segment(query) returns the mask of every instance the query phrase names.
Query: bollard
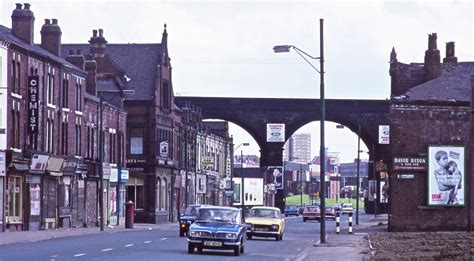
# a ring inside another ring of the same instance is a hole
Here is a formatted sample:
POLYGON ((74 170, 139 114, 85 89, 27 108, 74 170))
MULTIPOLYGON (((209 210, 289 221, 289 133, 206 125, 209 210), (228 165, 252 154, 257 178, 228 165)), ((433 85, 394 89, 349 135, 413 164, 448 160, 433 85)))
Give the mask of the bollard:
POLYGON ((125 214, 125 228, 128 228, 133 229, 134 227, 134 203, 131 201, 127 201, 129 202, 125 203, 126 207, 125 214))
POLYGON ((353 213, 351 211, 349 214, 349 234, 350 234, 354 233, 352 231, 352 217, 353 213))
POLYGON ((336 211, 336 234, 339 234, 340 232, 340 212, 338 211, 336 211))

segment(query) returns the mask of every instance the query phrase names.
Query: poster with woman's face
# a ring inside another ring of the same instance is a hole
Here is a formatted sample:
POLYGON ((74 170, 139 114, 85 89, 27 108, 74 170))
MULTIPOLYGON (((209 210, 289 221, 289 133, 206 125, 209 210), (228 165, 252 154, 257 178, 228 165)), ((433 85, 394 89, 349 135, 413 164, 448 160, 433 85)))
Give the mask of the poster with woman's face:
POLYGON ((465 205, 465 148, 462 146, 437 146, 429 146, 428 153, 428 205, 461 206, 465 205))

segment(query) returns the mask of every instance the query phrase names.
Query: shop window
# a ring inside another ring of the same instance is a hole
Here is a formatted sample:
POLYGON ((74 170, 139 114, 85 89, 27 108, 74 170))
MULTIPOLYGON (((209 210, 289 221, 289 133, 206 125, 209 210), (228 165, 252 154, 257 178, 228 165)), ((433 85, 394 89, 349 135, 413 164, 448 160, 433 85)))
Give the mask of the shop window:
POLYGON ((135 178, 130 178, 127 185, 127 202, 132 201, 135 205, 135 209, 144 209, 144 183, 143 179, 135 178))
POLYGON ((156 204, 155 208, 161 211, 163 209, 161 193, 161 179, 159 178, 157 178, 156 187, 156 204))
POLYGON ((22 177, 12 175, 8 178, 6 196, 6 205, 5 214, 7 223, 21 223, 23 214, 22 207, 22 177))

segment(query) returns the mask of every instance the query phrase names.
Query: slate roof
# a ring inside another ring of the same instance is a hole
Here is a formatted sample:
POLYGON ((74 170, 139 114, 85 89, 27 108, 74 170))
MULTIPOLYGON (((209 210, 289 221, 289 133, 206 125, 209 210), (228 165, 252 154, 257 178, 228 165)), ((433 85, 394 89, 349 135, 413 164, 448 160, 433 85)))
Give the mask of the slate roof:
POLYGON ((70 63, 66 60, 51 53, 45 49, 43 49, 40 45, 34 44, 30 44, 26 42, 12 34, 11 29, 4 26, 0 25, 0 39, 3 39, 9 42, 33 53, 40 56, 44 57, 60 64, 73 70, 77 73, 82 76, 86 75, 84 71, 70 63))
POLYGON ((474 62, 460 62, 457 66, 449 65, 450 64, 444 65, 440 76, 427 82, 423 83, 412 88, 404 94, 409 98, 406 100, 454 101, 470 101, 471 91, 471 75, 474 75, 474 62))
MULTIPOLYGON (((107 44, 106 49, 106 57, 123 72, 130 80, 125 83, 125 90, 135 90, 135 94, 126 94, 125 96, 127 100, 151 100, 155 89, 155 80, 160 77, 158 68, 162 51, 162 44, 107 44)), ((65 58, 69 54, 69 50, 81 50, 84 55, 90 55, 90 48, 89 44, 62 44, 61 56, 65 58)))

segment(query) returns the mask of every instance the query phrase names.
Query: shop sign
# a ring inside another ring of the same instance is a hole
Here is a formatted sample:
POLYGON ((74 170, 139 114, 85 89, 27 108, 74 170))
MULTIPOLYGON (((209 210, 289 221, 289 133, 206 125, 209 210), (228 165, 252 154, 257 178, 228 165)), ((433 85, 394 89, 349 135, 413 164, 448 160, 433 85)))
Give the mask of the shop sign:
POLYGON ((110 177, 110 182, 118 182, 118 169, 116 168, 111 168, 110 177))
POLYGON ((39 110, 38 106, 39 100, 39 76, 29 76, 28 79, 28 120, 27 129, 29 134, 37 134, 38 132, 38 114, 39 110))
POLYGON ((206 175, 198 174, 196 176, 197 180, 196 187, 196 193, 198 193, 202 194, 207 192, 206 181, 207 176, 206 175))
POLYGON ((103 174, 102 172, 103 176, 103 179, 110 179, 111 173, 111 168, 109 164, 107 163, 103 163, 103 169, 102 167, 103 174))
POLYGON ((212 169, 214 166, 214 157, 212 156, 202 156, 201 158, 201 162, 203 166, 204 169, 212 169))
POLYGON ((64 160, 63 158, 53 157, 49 157, 48 162, 46 169, 48 171, 49 171, 51 176, 62 176, 63 173, 60 171, 62 171, 62 167, 64 160))
POLYGON ((397 177, 399 179, 414 179, 415 175, 413 174, 398 174, 397 177))
POLYGON ((425 157, 394 157, 393 160, 393 170, 396 171, 426 171, 427 169, 427 161, 425 157))
POLYGON ((124 169, 120 168, 119 171, 119 183, 127 183, 129 178, 129 171, 128 169, 124 169))
POLYGON ((169 145, 167 141, 164 141, 160 142, 160 157, 163 158, 168 158, 169 152, 169 145))
POLYGON ((5 152, 1 151, 3 152, 0 152, 0 176, 5 176, 6 174, 6 161, 5 152))
POLYGON ((30 169, 30 171, 35 172, 39 172, 43 174, 46 169, 48 162, 49 156, 47 155, 37 155, 35 154, 31 160, 30 169))
POLYGON ((379 125, 379 144, 389 144, 390 138, 390 126, 388 125, 379 125))

